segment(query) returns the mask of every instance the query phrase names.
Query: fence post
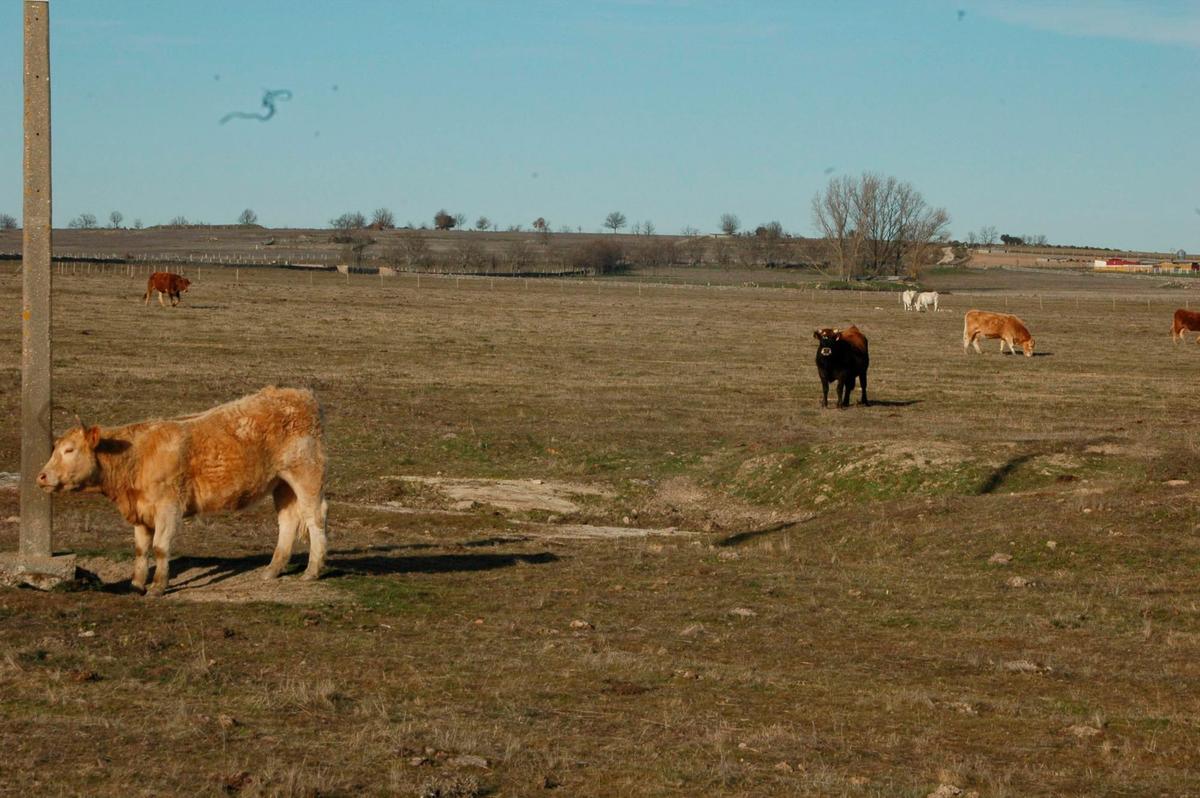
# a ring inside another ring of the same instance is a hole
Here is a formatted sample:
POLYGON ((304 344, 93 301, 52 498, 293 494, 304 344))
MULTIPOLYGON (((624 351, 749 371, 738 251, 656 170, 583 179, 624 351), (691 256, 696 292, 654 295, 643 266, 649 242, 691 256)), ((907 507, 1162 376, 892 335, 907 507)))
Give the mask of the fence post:
POLYGON ((21 579, 46 588, 75 576, 74 556, 52 557, 52 506, 50 497, 38 488, 36 477, 52 452, 52 400, 51 359, 52 209, 49 3, 44 0, 26 0, 23 5, 24 23, 24 172, 22 275, 22 349, 20 527, 17 556, 3 558, 0 568, 21 579))

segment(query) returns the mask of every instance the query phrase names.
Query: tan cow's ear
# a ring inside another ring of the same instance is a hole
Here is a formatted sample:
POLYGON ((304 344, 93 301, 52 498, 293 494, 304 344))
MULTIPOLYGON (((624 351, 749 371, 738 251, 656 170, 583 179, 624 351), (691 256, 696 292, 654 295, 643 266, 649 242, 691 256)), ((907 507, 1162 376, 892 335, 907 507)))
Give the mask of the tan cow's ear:
POLYGON ((814 329, 813 334, 813 338, 817 340, 820 340, 821 336, 821 331, 818 329, 814 329))
POLYGON ((85 430, 85 440, 90 448, 95 449, 99 444, 101 437, 101 429, 97 426, 91 426, 85 430))

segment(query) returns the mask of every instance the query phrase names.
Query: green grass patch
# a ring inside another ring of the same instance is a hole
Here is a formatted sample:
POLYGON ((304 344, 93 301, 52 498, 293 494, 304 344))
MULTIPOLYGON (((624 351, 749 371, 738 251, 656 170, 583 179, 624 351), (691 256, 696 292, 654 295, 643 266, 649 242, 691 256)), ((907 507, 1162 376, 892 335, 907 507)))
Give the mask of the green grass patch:
POLYGON ((338 579, 335 583, 337 587, 352 595, 356 603, 364 609, 376 612, 392 614, 412 612, 422 607, 429 606, 429 593, 400 579, 376 575, 353 575, 338 579))

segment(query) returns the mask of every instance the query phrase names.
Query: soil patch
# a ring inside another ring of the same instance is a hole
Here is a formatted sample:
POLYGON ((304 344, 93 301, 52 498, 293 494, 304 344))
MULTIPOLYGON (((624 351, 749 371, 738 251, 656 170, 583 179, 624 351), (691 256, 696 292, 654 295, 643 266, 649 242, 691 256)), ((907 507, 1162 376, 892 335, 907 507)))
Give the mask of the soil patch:
POLYGON ((612 496, 610 492, 596 486, 558 481, 534 479, 462 479, 437 477, 401 476, 400 480, 422 484, 434 488, 452 502, 474 502, 512 511, 527 511, 540 510, 564 514, 579 512, 580 507, 573 499, 580 496, 612 496))

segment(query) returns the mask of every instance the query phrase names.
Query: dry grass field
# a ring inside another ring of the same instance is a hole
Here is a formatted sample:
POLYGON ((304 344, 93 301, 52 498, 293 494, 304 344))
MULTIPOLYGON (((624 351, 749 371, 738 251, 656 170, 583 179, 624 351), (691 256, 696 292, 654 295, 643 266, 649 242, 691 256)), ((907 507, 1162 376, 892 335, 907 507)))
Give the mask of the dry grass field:
MULTIPOLYGON (((633 280, 547 281, 344 276, 206 269, 176 310, 139 304, 144 282, 117 271, 56 279, 56 402, 100 424, 195 411, 272 383, 313 386, 325 407, 330 458, 330 572, 313 587, 298 583, 303 554, 278 584, 256 580, 275 542, 270 510, 189 520, 176 540, 173 589, 156 601, 128 593, 132 534, 103 500, 73 495, 56 500, 57 543, 97 577, 75 592, 0 591, 0 795, 377 795, 446 796, 953 795, 1183 795, 1200 793, 1200 545, 1195 508, 1200 472, 1192 411, 1200 346, 1170 342, 1170 313, 1193 295, 1150 278, 984 272, 931 274, 926 282, 943 291, 941 314, 903 314, 893 293, 641 284, 633 280), (811 329, 854 322, 870 337, 872 406, 821 410, 811 329), (1019 313, 1036 336, 1038 357, 962 354, 962 312, 972 307, 1019 313)), ((10 262, 0 271, 0 472, 18 468, 19 276, 10 262)), ((0 551, 16 548, 16 493, 0 474, 0 551)))

